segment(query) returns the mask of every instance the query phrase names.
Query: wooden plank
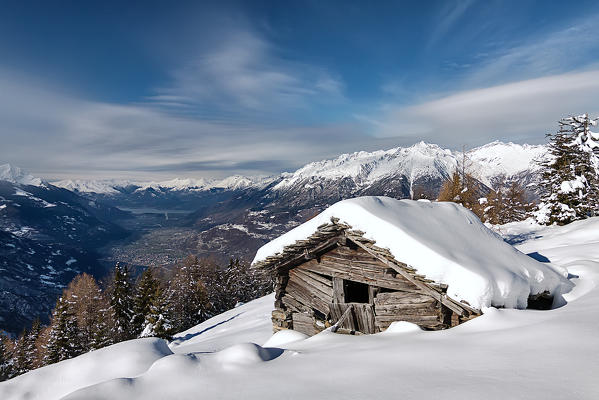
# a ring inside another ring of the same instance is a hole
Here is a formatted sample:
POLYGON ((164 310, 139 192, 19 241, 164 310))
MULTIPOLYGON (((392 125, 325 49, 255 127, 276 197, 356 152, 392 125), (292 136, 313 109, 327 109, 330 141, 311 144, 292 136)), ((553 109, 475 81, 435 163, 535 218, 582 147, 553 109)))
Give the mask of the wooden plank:
POLYGON ((294 281, 300 284, 308 286, 313 290, 310 291, 318 291, 322 293, 326 298, 333 298, 333 293, 332 282, 328 285, 323 283, 300 271, 296 269, 290 271, 290 276, 289 281, 294 281))
POLYGON ((320 294, 316 292, 311 292, 305 287, 296 283, 296 282, 290 280, 286 288, 286 292, 293 296, 296 300, 308 307, 313 308, 319 311, 325 315, 325 316, 329 314, 329 309, 328 304, 332 302, 332 298, 327 298, 320 296, 320 294))
POLYGON ((376 328, 382 331, 388 328, 392 322, 400 321, 404 321, 408 322, 413 323, 423 328, 432 329, 436 330, 446 328, 447 326, 441 323, 438 317, 428 316, 400 316, 402 317, 394 316, 375 316, 375 324, 376 328))
POLYGON ((313 317, 307 314, 303 313, 293 313, 292 316, 293 326, 293 330, 303 333, 307 335, 312 336, 320 332, 320 331, 315 324, 315 321, 313 317))
MULTIPOLYGON (((370 254, 377 258, 386 265, 396 270, 399 274, 422 290, 424 292, 430 295, 445 305, 453 311, 462 314, 466 314, 467 308, 459 303, 455 302, 431 288, 424 283, 416 279, 407 272, 384 257, 380 256, 363 244, 357 241, 353 242, 370 254)), ((471 309, 472 311, 476 310, 471 309)))
POLYGON ((286 293, 284 297, 281 299, 285 307, 290 309, 295 312, 306 312, 310 310, 308 306, 303 304, 296 300, 293 296, 288 293, 286 293))
POLYGON ((275 263, 274 268, 279 270, 283 270, 290 269, 298 265, 310 260, 317 258, 322 254, 338 246, 339 239, 336 235, 330 239, 321 243, 313 248, 309 250, 306 247, 305 251, 300 252, 296 255, 291 256, 290 258, 281 259, 279 263, 275 263))
POLYGON ((336 332, 350 317, 351 319, 352 309, 352 305, 349 305, 338 320, 335 323, 332 327, 331 331, 336 332))
POLYGON ((320 273, 331 276, 363 283, 374 286, 396 290, 411 291, 421 291, 416 286, 402 279, 398 279, 382 273, 377 274, 368 272, 352 266, 341 266, 339 265, 333 266, 323 261, 320 264, 315 261, 310 261, 301 267, 316 273, 320 273))
POLYGON ((406 292, 399 291, 397 292, 386 292, 378 293, 374 300, 374 305, 401 304, 412 304, 431 303, 435 303, 436 301, 434 298, 426 294, 406 292))
POLYGON ((318 288, 302 280, 297 277, 293 277, 293 279, 290 279, 285 290, 288 291, 289 287, 301 287, 303 291, 307 293, 311 297, 316 297, 328 303, 332 301, 333 292, 332 288, 327 289, 328 292, 326 293, 322 291, 318 288))
POLYGON ((332 278, 333 288, 333 302, 336 303, 343 303, 344 301, 344 288, 343 279, 338 277, 334 277, 332 278))
POLYGON ((353 315, 349 309, 351 308, 351 303, 330 303, 329 307, 331 311, 330 321, 339 321, 345 313, 349 315, 340 323, 336 325, 341 328, 345 328, 351 330, 357 330, 357 324, 355 323, 355 319, 353 315))
POLYGON ((380 288, 375 286, 369 285, 368 292, 369 290, 369 302, 372 306, 374 303, 374 301, 380 289, 380 288))
POLYGON ((352 309, 357 325, 357 330, 366 334, 371 334, 376 333, 375 322, 375 318, 373 308, 370 304, 356 303, 349 303, 353 306, 352 309))
POLYGON ((399 315, 376 315, 375 318, 376 321, 391 321, 389 322, 398 321, 404 321, 416 323, 420 322, 427 323, 435 321, 436 322, 440 322, 438 316, 427 315, 423 316, 399 315))
POLYGON ((330 277, 324 276, 320 274, 314 273, 305 269, 304 269, 300 266, 292 270, 293 272, 297 274, 304 275, 325 285, 332 288, 332 280, 330 277))

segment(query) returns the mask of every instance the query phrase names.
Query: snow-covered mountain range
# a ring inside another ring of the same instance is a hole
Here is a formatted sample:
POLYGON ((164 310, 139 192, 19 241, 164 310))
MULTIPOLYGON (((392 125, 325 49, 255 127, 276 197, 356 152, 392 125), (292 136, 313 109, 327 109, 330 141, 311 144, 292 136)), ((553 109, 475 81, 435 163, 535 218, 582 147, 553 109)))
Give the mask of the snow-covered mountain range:
MULTIPOLYGON (((114 194, 122 193, 124 188, 133 187, 137 192, 149 189, 158 190, 183 191, 203 191, 213 189, 235 190, 248 188, 261 189, 274 182, 273 191, 284 191, 300 183, 309 189, 312 182, 337 181, 349 179, 358 187, 367 187, 392 176, 404 176, 410 184, 423 180, 444 179, 462 162, 463 154, 431 144, 420 142, 410 147, 401 147, 371 152, 362 151, 338 156, 337 158, 309 163, 294 172, 268 177, 247 177, 236 175, 220 180, 210 180, 189 178, 152 182, 117 180, 63 180, 52 183, 57 186, 81 193, 114 194)), ((468 168, 484 184, 491 187, 494 179, 501 175, 512 177, 522 173, 533 172, 538 168, 534 161, 546 153, 546 146, 536 145, 505 143, 496 141, 466 152, 468 168)))
POLYGON ((139 192, 149 189, 158 190, 187 191, 203 191, 214 189, 236 190, 254 186, 260 186, 272 178, 248 177, 238 175, 234 175, 223 179, 217 180, 212 180, 188 178, 175 178, 170 180, 160 181, 115 180, 72 179, 56 181, 51 184, 76 192, 114 195, 130 189, 139 192))

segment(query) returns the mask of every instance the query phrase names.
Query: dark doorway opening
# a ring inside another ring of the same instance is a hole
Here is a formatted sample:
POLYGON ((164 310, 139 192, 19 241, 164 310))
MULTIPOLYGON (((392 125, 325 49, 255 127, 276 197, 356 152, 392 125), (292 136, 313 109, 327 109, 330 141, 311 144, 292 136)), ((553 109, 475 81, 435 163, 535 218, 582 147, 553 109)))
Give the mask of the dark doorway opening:
POLYGON ((344 280, 344 295, 346 303, 369 303, 369 285, 362 283, 348 280, 344 280))
POLYGON ((550 295, 548 291, 543 293, 534 295, 530 295, 528 299, 528 304, 527 309, 543 310, 551 310, 553 303, 553 296, 550 295))

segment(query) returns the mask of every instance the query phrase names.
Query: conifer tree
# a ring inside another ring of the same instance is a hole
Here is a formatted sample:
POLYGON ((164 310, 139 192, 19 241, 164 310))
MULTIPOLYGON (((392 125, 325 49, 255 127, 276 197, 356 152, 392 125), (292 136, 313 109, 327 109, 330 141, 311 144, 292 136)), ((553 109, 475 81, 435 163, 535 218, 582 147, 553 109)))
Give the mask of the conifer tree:
POLYGON ((208 301, 206 288, 202 279, 201 274, 200 263, 197 257, 190 257, 180 266, 176 270, 175 276, 171 280, 165 293, 165 302, 168 312, 168 317, 171 323, 174 332, 187 329, 207 319, 210 315, 210 304, 208 301))
POLYGON ((46 348, 43 361, 44 365, 47 365, 75 357, 82 353, 79 345, 80 341, 76 318, 71 306, 64 297, 59 297, 52 315, 46 348))
POLYGON ((128 267, 117 264, 115 267, 110 295, 110 307, 113 324, 113 337, 115 342, 117 342, 131 339, 135 337, 133 330, 132 320, 134 315, 133 306, 132 285, 130 280, 128 267))
POLYGON ((229 285, 229 277, 226 269, 224 269, 217 263, 214 260, 208 259, 199 260, 194 258, 192 268, 197 268, 199 273, 199 278, 204 285, 206 293, 206 299, 210 307, 210 316, 221 313, 233 307, 235 303, 234 296, 232 289, 229 285))
POLYGON ((170 339, 172 335, 175 331, 168 312, 162 289, 158 286, 157 286, 150 305, 149 312, 146 316, 144 322, 143 329, 139 336, 142 337, 157 337, 165 339, 170 339))
POLYGON ((26 365, 28 370, 32 370, 39 367, 40 361, 40 356, 37 345, 37 341, 42 331, 42 325, 40 320, 37 318, 33 321, 31 329, 27 333, 25 340, 25 349, 24 349, 26 360, 26 365))
POLYGON ((228 309, 232 308, 238 303, 243 303, 257 298, 267 294, 272 291, 272 279, 261 271, 251 268, 248 263, 242 262, 238 259, 231 259, 225 271, 227 292, 229 295, 228 309))
POLYGON ((12 365, 12 356, 6 343, 8 339, 0 335, 0 382, 8 379, 13 376, 12 365))
POLYGON ((26 343, 28 331, 24 328, 22 332, 18 337, 14 343, 13 352, 14 367, 14 371, 15 375, 20 375, 25 373, 30 370, 29 365, 27 361, 27 356, 26 351, 27 343, 26 343))
POLYGON ((596 125, 596 120, 590 118, 586 113, 582 115, 564 118, 559 121, 559 130, 555 133, 546 134, 549 139, 549 158, 539 163, 543 169, 541 186, 542 192, 541 201, 536 215, 538 222, 546 224, 558 223, 564 224, 596 214, 599 206, 599 184, 598 180, 599 168, 599 134, 591 132, 591 127, 596 125))
MULTIPOLYGON (((161 293, 159 289, 159 284, 158 280, 154 278, 152 271, 149 267, 142 274, 136 286, 133 302, 133 309, 134 313, 132 321, 133 332, 135 336, 140 335, 146 327, 146 320, 154 311, 160 307, 161 299, 161 293)), ((152 335, 146 333, 147 337, 152 335)))

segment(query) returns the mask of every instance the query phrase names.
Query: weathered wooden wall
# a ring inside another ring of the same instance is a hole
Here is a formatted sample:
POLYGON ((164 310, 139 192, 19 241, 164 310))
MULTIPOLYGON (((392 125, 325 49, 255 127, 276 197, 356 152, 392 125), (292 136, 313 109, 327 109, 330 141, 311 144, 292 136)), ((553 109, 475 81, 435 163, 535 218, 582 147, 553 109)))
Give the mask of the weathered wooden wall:
POLYGON ((346 330, 373 333, 383 331, 394 321, 406 321, 414 323, 426 329, 441 329, 460 324, 460 319, 438 301, 363 249, 340 246, 323 254, 317 259, 312 259, 288 271, 279 271, 275 308, 273 312, 273 325, 275 330, 292 328, 311 336, 336 323, 348 307, 352 307, 351 314, 340 326, 346 330), (369 303, 346 303, 343 291, 343 280, 358 282, 368 285, 369 303))

